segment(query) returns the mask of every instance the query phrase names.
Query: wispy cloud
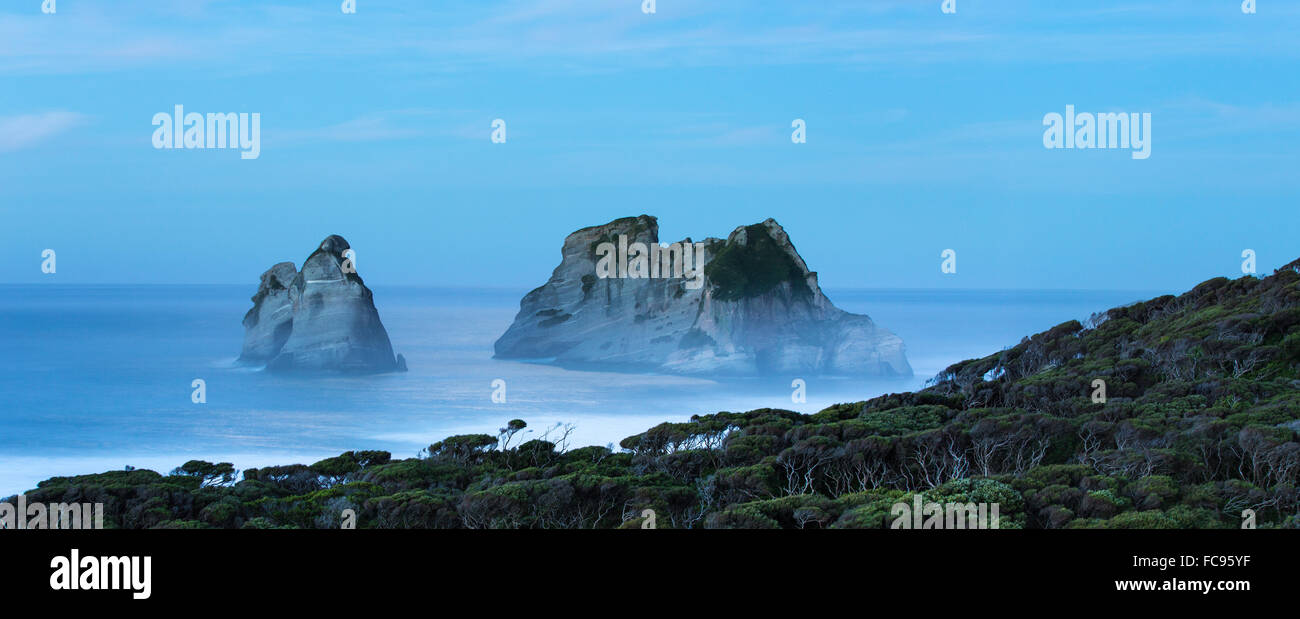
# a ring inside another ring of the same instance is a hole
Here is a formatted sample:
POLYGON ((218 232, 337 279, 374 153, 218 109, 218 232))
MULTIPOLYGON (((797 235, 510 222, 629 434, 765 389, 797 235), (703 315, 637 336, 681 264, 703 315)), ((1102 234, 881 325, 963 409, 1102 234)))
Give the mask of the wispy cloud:
POLYGON ((400 1, 360 6, 357 16, 341 15, 336 1, 292 6, 191 0, 161 13, 153 3, 123 0, 111 10, 97 7, 46 17, 33 11, 0 13, 0 73, 50 74, 108 71, 141 66, 229 67, 250 56, 276 58, 278 67, 307 58, 372 58, 414 63, 429 71, 459 71, 550 60, 549 70, 583 72, 634 67, 777 65, 823 63, 870 66, 963 62, 1029 63, 1198 57, 1226 54, 1294 58, 1300 55, 1300 40, 1293 37, 1293 20, 1299 8, 1270 7, 1270 16, 1245 16, 1220 7, 1191 7, 1183 3, 1102 3, 1094 7, 1041 9, 1031 2, 963 8, 959 18, 940 17, 937 2, 897 1, 884 2, 766 3, 720 0, 704 3, 663 3, 655 15, 642 15, 639 2, 596 0, 520 0, 496 3, 400 1))
POLYGON ((487 114, 456 110, 406 109, 373 113, 322 127, 278 130, 268 130, 266 138, 269 143, 289 145, 330 142, 378 142, 432 137, 481 138, 487 135, 487 114), (482 127, 476 129, 471 127, 467 118, 474 116, 480 117, 482 127))
POLYGON ((1279 104, 1270 102, 1259 102, 1248 104, 1236 104, 1220 102, 1198 97, 1189 97, 1166 105, 1170 110, 1206 128, 1221 132, 1226 129, 1236 134, 1263 131, 1293 130, 1300 126, 1300 105, 1292 103, 1279 104))
POLYGON ((355 142, 382 141, 413 138, 421 135, 421 130, 395 123, 388 115, 378 114, 365 116, 328 126, 311 129, 285 130, 277 132, 268 132, 268 140, 284 143, 335 142, 355 142))
POLYGON ((88 117, 78 113, 65 111, 49 111, 40 113, 10 116, 0 116, 0 152, 16 151, 38 145, 87 121, 88 117))

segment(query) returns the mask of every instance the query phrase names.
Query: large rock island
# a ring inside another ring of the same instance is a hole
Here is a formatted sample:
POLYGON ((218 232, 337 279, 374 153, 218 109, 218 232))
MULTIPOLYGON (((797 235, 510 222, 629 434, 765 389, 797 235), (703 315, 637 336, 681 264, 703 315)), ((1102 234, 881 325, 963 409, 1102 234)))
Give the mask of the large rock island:
POLYGON ((318 372, 373 373, 405 370, 405 361, 400 355, 394 356, 391 343, 373 302, 373 296, 345 254, 351 247, 341 236, 331 235, 306 260, 300 273, 290 261, 278 263, 262 274, 258 290, 252 298, 254 305, 244 317, 245 337, 239 361, 243 363, 265 363, 268 370, 276 372, 318 372))
POLYGON ((542 360, 569 367, 623 371, 647 371, 706 376, 788 375, 911 376, 902 340, 864 315, 851 314, 835 307, 820 289, 816 273, 809 270, 780 225, 772 219, 735 229, 727 238, 659 245, 657 218, 641 215, 579 230, 565 238, 561 262, 547 283, 524 296, 513 324, 495 343, 496 358, 542 360))

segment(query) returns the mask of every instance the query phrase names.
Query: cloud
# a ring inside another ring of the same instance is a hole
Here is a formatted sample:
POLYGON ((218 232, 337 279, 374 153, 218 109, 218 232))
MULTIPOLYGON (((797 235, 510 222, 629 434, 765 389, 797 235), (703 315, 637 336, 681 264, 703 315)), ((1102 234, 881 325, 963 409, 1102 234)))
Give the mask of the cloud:
POLYGON ((40 113, 12 116, 0 116, 0 153, 20 150, 38 145, 85 122, 88 117, 74 112, 60 111, 49 111, 40 113))
MULTIPOLYGON (((831 0, 813 6, 772 3, 760 7, 738 0, 662 5, 654 16, 640 13, 640 3, 602 0, 526 0, 436 3, 402 0, 361 9, 356 16, 341 15, 336 2, 315 8, 188 0, 173 11, 141 10, 90 9, 54 19, 39 15, 9 14, 0 19, 0 74, 47 74, 99 72, 146 66, 200 68, 252 66, 271 71, 271 64, 247 61, 274 57, 279 68, 308 60, 364 58, 409 63, 425 71, 474 71, 546 61, 555 73, 669 67, 779 65, 829 63, 868 68, 970 62, 1018 64, 1195 58, 1231 54, 1292 59, 1300 55, 1300 44, 1293 35, 1295 8, 1257 20, 1214 7, 1189 7, 1184 3, 1103 2, 1100 7, 1027 11, 1020 7, 981 7, 982 21, 941 17, 935 4, 896 0, 869 3, 831 0), (1166 23, 1170 14, 1180 17, 1177 29, 1166 23), (1252 28, 1237 27, 1247 18, 1252 28)), ((122 0, 129 5, 143 5, 142 0, 122 0)))
POLYGON ((383 141, 416 137, 421 134, 418 130, 394 124, 386 115, 369 115, 324 127, 311 129, 279 131, 268 135, 268 139, 284 143, 307 142, 356 142, 383 141))
POLYGON ((320 127, 274 130, 267 130, 266 141, 278 144, 293 144, 343 142, 378 142, 436 137, 443 138, 486 139, 491 115, 471 110, 413 108, 409 109, 383 111, 320 127))

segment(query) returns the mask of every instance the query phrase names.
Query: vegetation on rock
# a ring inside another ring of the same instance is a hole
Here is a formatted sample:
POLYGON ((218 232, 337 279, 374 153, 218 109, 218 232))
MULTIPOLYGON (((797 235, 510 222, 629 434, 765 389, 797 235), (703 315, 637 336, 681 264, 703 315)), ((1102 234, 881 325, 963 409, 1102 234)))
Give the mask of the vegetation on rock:
POLYGON ((713 297, 720 300, 732 301, 759 296, 784 283, 789 283, 795 296, 810 297, 812 293, 805 280, 803 272, 793 259, 771 236, 763 223, 745 226, 746 241, 744 245, 731 241, 716 243, 710 248, 713 254, 705 266, 705 275, 711 286, 713 297))

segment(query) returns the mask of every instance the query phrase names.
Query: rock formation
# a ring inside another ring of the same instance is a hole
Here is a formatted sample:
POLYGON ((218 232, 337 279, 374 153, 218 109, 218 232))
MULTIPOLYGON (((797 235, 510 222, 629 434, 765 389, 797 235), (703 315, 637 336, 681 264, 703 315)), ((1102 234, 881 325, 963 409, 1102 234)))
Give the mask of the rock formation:
POLYGON ((561 262, 547 283, 524 296, 514 323, 495 343, 496 358, 546 360, 563 366, 612 370, 643 370, 692 375, 731 376, 778 374, 792 375, 911 376, 901 339, 874 324, 869 317, 838 310, 822 293, 815 272, 810 272, 780 225, 774 220, 737 228, 725 241, 711 238, 697 244, 688 239, 663 249, 659 244, 657 219, 644 215, 579 230, 566 237, 561 262), (695 261, 687 257, 680 278, 673 263, 695 247, 699 253, 695 261), (627 263, 612 268, 611 254, 627 263), (703 273, 691 271, 704 258, 703 273))
POLYGON ((292 262, 279 263, 263 274, 257 293, 252 298, 254 305, 244 317, 245 336, 240 361, 246 363, 265 363, 268 370, 278 372, 325 372, 370 373, 405 370, 405 359, 394 355, 390 341, 373 302, 373 295, 343 254, 351 247, 341 236, 331 235, 305 260, 301 271, 296 272, 292 262))

